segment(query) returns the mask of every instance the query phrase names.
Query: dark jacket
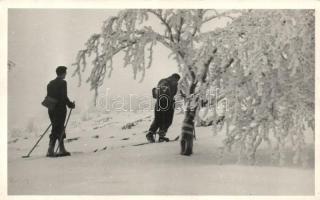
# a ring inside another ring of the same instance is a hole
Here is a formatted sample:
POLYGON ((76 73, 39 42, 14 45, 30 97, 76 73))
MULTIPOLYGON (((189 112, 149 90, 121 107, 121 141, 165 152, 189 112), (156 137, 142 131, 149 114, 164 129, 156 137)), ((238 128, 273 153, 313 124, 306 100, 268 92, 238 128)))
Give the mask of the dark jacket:
POLYGON ((158 84, 158 88, 164 87, 168 87, 169 91, 168 90, 168 95, 173 99, 177 92, 178 88, 178 83, 174 77, 170 76, 171 77, 165 78, 160 80, 158 84))
POLYGON ((57 100, 58 100, 56 107, 57 108, 65 108, 67 104, 68 107, 72 107, 73 104, 69 99, 67 95, 67 82, 61 78, 57 77, 57 78, 49 82, 49 83, 47 86, 47 96, 49 96, 57 100))

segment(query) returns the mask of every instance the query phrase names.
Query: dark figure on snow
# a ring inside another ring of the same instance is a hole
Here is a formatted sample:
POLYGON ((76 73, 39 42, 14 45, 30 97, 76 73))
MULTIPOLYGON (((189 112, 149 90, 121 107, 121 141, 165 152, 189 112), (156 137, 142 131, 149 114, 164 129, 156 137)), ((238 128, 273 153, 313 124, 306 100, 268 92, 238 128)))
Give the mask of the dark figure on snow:
POLYGON ((64 139, 66 136, 64 128, 64 125, 66 117, 67 110, 66 105, 70 108, 75 108, 75 104, 68 99, 67 92, 67 82, 64 80, 66 76, 66 72, 67 68, 64 66, 59 66, 56 70, 57 77, 53 80, 48 83, 47 88, 47 96, 52 98, 57 101, 53 109, 48 109, 49 116, 52 126, 52 130, 51 130, 49 146, 47 154, 48 157, 63 156, 69 156, 70 154, 65 148, 64 143, 64 139), (57 139, 59 143, 59 150, 58 155, 55 155, 54 149, 57 139))
POLYGON ((153 97, 156 98, 156 101, 154 113, 154 119, 152 123, 146 136, 147 140, 152 143, 155 141, 154 135, 159 128, 159 142, 168 141, 170 140, 166 137, 166 132, 172 123, 173 119, 175 102, 174 97, 176 95, 178 86, 178 82, 181 76, 176 73, 167 78, 161 79, 158 84, 157 88, 153 88, 153 97))

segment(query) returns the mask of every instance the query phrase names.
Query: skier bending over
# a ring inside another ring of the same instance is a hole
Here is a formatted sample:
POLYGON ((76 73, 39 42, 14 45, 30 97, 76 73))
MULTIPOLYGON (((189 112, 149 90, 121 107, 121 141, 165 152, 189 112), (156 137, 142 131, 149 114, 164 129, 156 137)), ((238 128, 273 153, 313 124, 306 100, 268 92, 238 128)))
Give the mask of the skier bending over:
POLYGON ((157 86, 157 88, 153 88, 153 96, 156 100, 154 112, 154 119, 152 123, 146 136, 147 140, 151 143, 154 143, 155 141, 154 135, 159 128, 159 143, 164 141, 168 142, 170 140, 166 137, 166 132, 172 123, 173 119, 175 102, 174 97, 177 92, 178 82, 180 79, 180 75, 175 73, 170 76, 170 77, 160 80, 157 86))

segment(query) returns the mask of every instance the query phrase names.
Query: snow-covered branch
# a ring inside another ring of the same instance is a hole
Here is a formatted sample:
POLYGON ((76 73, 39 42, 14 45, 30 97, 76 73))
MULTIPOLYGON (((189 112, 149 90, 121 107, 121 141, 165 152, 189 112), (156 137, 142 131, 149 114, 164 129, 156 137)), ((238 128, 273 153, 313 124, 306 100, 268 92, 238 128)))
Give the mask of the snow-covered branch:
POLYGON ((163 18, 160 12, 158 14, 155 10, 151 9, 148 9, 148 13, 149 12, 156 16, 162 23, 163 24, 165 25, 166 29, 169 34, 170 40, 171 42, 175 42, 174 41, 172 30, 165 18, 163 18))

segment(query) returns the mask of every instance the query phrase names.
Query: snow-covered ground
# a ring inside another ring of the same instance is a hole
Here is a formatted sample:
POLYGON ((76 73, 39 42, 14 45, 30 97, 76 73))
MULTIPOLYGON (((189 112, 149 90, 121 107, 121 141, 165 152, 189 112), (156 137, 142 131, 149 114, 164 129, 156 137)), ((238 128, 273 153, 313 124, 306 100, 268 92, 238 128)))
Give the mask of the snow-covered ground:
MULTIPOLYGON (((257 155, 257 163, 254 167, 244 163, 237 163, 237 152, 226 153, 223 163, 219 163, 219 149, 224 134, 213 135, 210 127, 200 127, 196 128, 197 138, 194 143, 194 154, 190 156, 182 156, 178 153, 180 149, 178 141, 174 142, 138 145, 145 142, 145 132, 148 128, 153 118, 152 113, 89 113, 87 117, 79 113, 72 115, 67 130, 66 148, 72 153, 72 157, 50 158, 45 157, 48 145, 48 135, 42 140, 29 159, 20 157, 26 155, 39 136, 31 135, 20 135, 13 137, 9 137, 8 146, 8 195, 28 194, 77 195, 83 194, 92 195, 197 195, 314 195, 314 174, 313 159, 310 160, 308 167, 293 166, 287 165, 283 167, 276 166, 269 162, 269 152, 262 146, 257 155), (122 129, 126 125, 131 128, 122 129)), ((174 121, 167 135, 172 139, 180 134, 181 124, 183 115, 176 113, 174 121)), ((312 142, 308 147, 312 158, 314 148, 312 142)), ((47 125, 43 124, 40 130, 45 130, 47 125)))

